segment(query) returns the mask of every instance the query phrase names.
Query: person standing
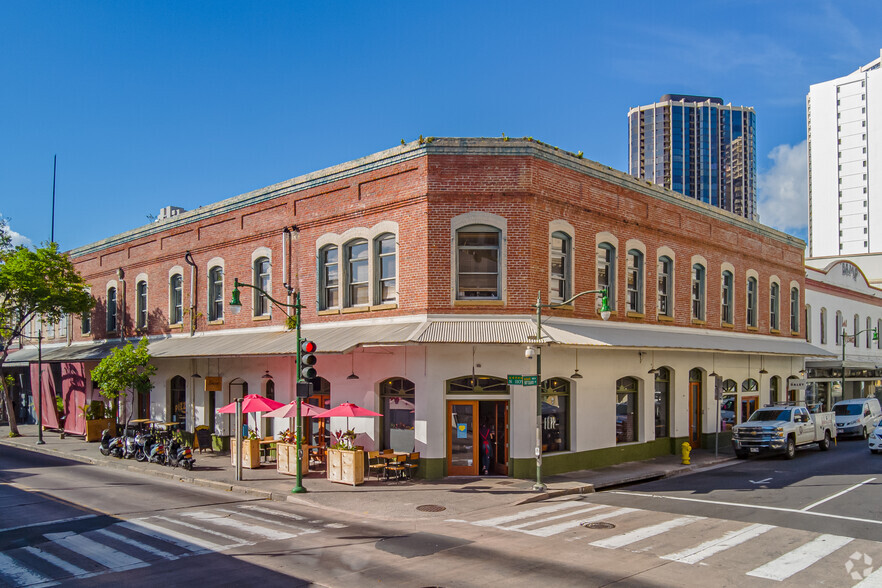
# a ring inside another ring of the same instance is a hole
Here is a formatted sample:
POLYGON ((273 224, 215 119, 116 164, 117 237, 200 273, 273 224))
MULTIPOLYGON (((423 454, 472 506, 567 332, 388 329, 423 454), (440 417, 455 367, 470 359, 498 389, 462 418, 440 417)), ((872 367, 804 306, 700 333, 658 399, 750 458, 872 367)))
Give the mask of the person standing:
POLYGON ((492 445, 495 437, 491 429, 486 421, 484 421, 481 426, 479 434, 480 436, 481 458, 482 475, 488 475, 490 465, 492 450, 492 445))

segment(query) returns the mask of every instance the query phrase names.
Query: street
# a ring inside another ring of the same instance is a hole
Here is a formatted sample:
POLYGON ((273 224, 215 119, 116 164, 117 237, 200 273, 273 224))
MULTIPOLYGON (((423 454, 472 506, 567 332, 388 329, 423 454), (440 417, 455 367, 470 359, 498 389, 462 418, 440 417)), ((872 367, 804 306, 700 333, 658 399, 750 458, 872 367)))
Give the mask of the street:
POLYGON ((390 520, 371 517, 353 504, 353 514, 257 499, 54 458, 0 446, 0 586, 188 584, 207 581, 214 585, 257 583, 263 585, 392 586, 562 585, 585 586, 877 586, 882 585, 882 529, 878 497, 882 471, 882 458, 870 455, 864 441, 843 441, 826 454, 809 448, 790 461, 775 457, 742 462, 689 475, 572 498, 478 510, 453 518, 441 511, 427 519, 413 520, 408 511, 390 520))

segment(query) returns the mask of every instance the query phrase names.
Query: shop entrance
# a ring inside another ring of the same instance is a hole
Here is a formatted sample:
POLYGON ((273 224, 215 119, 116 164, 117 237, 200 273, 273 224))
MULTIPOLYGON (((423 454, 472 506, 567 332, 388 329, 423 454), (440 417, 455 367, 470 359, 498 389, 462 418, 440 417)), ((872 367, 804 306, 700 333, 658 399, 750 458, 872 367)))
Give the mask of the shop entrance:
POLYGON ((689 422, 689 443, 694 448, 700 448, 702 425, 702 386, 701 378, 702 374, 700 370, 694 369, 690 371, 688 406, 689 422))
POLYGON ((482 474, 482 450, 485 437, 490 447, 488 474, 508 475, 509 435, 508 401, 451 400, 447 402, 449 419, 447 451, 447 474, 453 476, 477 476, 482 474))

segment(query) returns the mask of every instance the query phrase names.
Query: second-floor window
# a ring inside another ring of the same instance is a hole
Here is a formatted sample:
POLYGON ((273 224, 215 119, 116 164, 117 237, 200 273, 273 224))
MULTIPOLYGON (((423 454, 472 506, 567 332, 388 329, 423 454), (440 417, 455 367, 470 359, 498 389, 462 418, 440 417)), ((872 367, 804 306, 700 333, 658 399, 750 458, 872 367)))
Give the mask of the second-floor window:
POLYGON ((693 320, 705 321, 705 270, 704 266, 700 264, 694 264, 692 268, 692 316, 693 320))
POLYGON ((569 275, 571 247, 570 237, 566 234, 562 232, 553 232, 551 240, 551 259, 550 276, 551 284, 550 301, 553 303, 559 303, 569 299, 572 295, 570 286, 571 282, 569 275))
POLYGON ((489 300, 500 300, 500 273, 499 269, 500 249, 500 231, 495 227, 483 225, 472 225, 457 230, 457 299, 464 300, 480 299, 489 300))
POLYGON ((137 283, 136 288, 136 293, 137 301, 136 305, 137 321, 137 329, 146 329, 148 325, 148 295, 147 282, 143 280, 137 283))
POLYGON ((799 288, 791 288, 790 313, 791 332, 796 333, 800 330, 799 319, 799 288))
POLYGON ((117 320, 118 316, 117 309, 117 289, 113 287, 107 290, 106 317, 106 330, 109 332, 115 332, 117 329, 117 320))
POLYGON ((772 282, 770 289, 770 328, 773 330, 779 330, 780 326, 779 316, 780 302, 780 288, 777 282, 772 282))
POLYGON ((223 319, 224 298, 223 291, 223 268, 219 266, 213 266, 209 271, 208 280, 209 284, 208 311, 208 321, 215 321, 223 319))
POLYGON ((345 248, 346 262, 346 281, 347 285, 346 292, 347 298, 346 303, 347 307, 370 305, 369 294, 369 261, 368 244, 366 240, 361 239, 348 243, 345 248))
POLYGON ((616 248, 610 243, 604 242, 597 245, 596 256, 596 289, 606 289, 608 292, 608 303, 611 310, 615 310, 616 292, 615 293, 616 261, 616 248))
POLYGON ((397 302, 397 284, 396 280, 397 270, 397 251, 395 235, 386 233, 376 239, 376 276, 376 285, 377 291, 375 298, 378 304, 388 304, 397 302))
POLYGON ((835 345, 841 345, 841 339, 844 327, 843 317, 841 311, 837 311, 835 317, 835 345))
POLYGON ((339 290, 339 252, 337 246, 326 246, 321 249, 319 254, 320 272, 320 306, 321 310, 336 308, 340 307, 339 290))
POLYGON ((262 293, 258 290, 254 290, 254 308, 253 312, 255 317, 270 315, 270 304, 267 296, 270 292, 271 285, 270 280, 270 260, 266 257, 259 257, 254 261, 253 268, 254 284, 267 294, 262 293))
POLYGON ((732 325, 734 322, 734 311, 733 306, 734 294, 734 281, 733 274, 729 271, 724 271, 722 274, 721 297, 721 321, 726 324, 732 325))
POLYGON ((91 333, 91 310, 82 314, 81 319, 81 334, 86 335, 91 333))
POLYGON ((747 297, 746 301, 747 319, 747 325, 750 327, 757 327, 757 280, 753 277, 749 277, 747 281, 747 297))
POLYGON ((639 250, 632 249, 628 251, 627 260, 627 274, 626 278, 627 294, 627 312, 643 313, 643 255, 639 250))
POLYGON ((673 274, 673 263, 671 259, 665 255, 659 258, 657 270, 658 278, 658 314, 669 317, 673 315, 672 298, 673 274))
POLYGON ((170 280, 170 324, 183 324, 183 282, 181 274, 174 274, 170 280))
POLYGON ((821 343, 822 345, 827 344, 827 312, 825 307, 820 310, 820 324, 819 324, 821 343))

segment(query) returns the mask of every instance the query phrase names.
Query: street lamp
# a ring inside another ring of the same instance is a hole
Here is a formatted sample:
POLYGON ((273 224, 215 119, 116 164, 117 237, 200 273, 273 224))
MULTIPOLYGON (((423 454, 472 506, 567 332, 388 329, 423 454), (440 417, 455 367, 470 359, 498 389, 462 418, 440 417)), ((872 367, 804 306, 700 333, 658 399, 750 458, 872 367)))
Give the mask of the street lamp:
POLYGON ((872 340, 877 342, 879 336, 877 328, 866 329, 855 332, 851 337, 848 336, 845 327, 843 327, 841 341, 842 339, 842 364, 841 387, 843 398, 845 397, 846 367, 845 368, 846 354, 846 344, 848 337, 855 341, 856 341, 858 336, 866 332, 873 332, 872 340))
POLYGON ((542 337, 541 322, 543 308, 556 308, 568 305, 581 296, 589 294, 601 294, 601 303, 600 314, 604 321, 609 319, 611 312, 608 302, 608 289, 583 291, 560 303, 548 304, 541 304, 541 291, 539 292, 535 306, 537 322, 536 348, 528 347, 524 355, 529 359, 536 357, 537 382, 536 386, 537 414, 536 437, 536 482, 532 488, 540 492, 545 490, 546 486, 542 481, 541 467, 542 461, 542 400, 541 345, 542 337))
MULTIPOLYGON (((249 287, 262 294, 285 313, 287 318, 286 322, 288 327, 291 328, 292 318, 287 309, 293 309, 295 313, 293 321, 296 332, 296 360, 298 365, 296 380, 298 384, 302 381, 300 366, 301 360, 301 311, 303 307, 300 301, 300 292, 288 284, 282 284, 286 289, 288 297, 294 296, 294 304, 288 304, 280 302, 271 297, 269 293, 257 286, 240 282, 234 277, 234 287, 229 304, 232 314, 236 315, 242 310, 239 287, 249 287)), ((304 493, 308 491, 302 484, 302 427, 301 416, 302 398, 297 393, 296 428, 296 444, 297 448, 296 471, 296 484, 291 493, 304 493)), ((241 461, 241 448, 238 454, 241 461)))

